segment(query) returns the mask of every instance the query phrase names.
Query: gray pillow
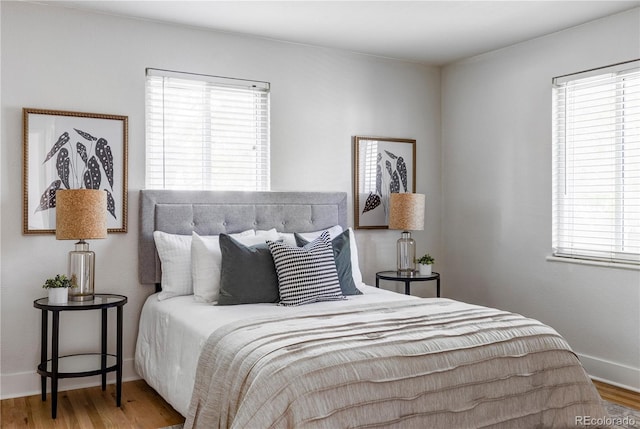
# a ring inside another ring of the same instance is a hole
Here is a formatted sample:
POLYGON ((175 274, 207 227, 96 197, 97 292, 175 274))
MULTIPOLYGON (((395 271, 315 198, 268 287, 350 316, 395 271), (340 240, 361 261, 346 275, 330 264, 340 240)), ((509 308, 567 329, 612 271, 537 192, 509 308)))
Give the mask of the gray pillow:
POLYGON ((226 234, 220 234, 219 241, 222 256, 221 265, 220 291, 217 305, 229 305, 259 303, 277 303, 279 299, 278 279, 273 258, 266 243, 249 246, 244 245, 226 234))
MULTIPOLYGON (((343 295, 359 295, 363 293, 358 290, 353 280, 351 258, 349 230, 346 230, 334 238, 331 242, 332 247, 341 290, 343 295)), ((309 241, 296 233, 295 236, 296 244, 301 247, 309 243, 309 241)))

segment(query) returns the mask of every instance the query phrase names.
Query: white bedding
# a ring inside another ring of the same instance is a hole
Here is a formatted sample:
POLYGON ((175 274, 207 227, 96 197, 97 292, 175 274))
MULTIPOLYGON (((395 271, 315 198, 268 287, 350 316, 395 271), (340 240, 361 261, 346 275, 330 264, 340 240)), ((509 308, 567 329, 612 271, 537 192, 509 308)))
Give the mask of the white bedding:
POLYGON ((576 426, 576 416, 607 417, 599 395, 565 340, 549 326, 513 313, 444 299, 408 300, 312 311, 297 315, 255 318, 230 323, 215 331, 205 344, 199 360, 194 390, 184 429, 237 428, 399 428, 455 428, 459 429, 566 428, 576 426))
POLYGON ((135 357, 135 367, 139 375, 182 415, 187 415, 194 385, 198 360, 201 350, 209 336, 218 328, 228 323, 251 317, 267 317, 282 314, 308 313, 315 310, 336 309, 375 303, 396 301, 417 298, 395 293, 362 284, 359 288, 364 295, 349 296, 347 300, 315 303, 293 308, 280 306, 273 304, 252 304, 236 306, 220 306, 196 302, 193 296, 180 296, 161 301, 157 299, 156 293, 147 299, 141 314, 135 357))

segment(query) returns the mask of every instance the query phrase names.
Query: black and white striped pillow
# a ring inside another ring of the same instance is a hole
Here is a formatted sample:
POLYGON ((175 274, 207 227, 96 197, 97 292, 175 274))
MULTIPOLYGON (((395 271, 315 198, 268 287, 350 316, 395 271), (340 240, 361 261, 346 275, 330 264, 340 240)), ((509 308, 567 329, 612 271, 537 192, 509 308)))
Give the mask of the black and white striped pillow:
POLYGON ((303 247, 290 246, 281 242, 267 241, 268 246, 274 259, 279 284, 280 304, 286 306, 295 306, 314 302, 345 299, 341 291, 330 237, 328 232, 324 231, 320 236, 303 247))

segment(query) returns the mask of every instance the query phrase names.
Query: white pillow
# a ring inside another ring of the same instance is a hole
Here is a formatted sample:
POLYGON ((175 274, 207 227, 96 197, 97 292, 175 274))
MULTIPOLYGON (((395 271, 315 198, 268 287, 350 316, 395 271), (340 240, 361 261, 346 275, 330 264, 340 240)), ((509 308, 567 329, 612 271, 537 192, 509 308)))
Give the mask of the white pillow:
POLYGON ((193 293, 193 285, 191 275, 191 245, 192 237, 187 235, 181 235, 171 234, 159 231, 154 231, 153 236, 162 266, 162 276, 161 280, 162 290, 158 295, 158 300, 162 300, 176 296, 185 295, 189 295, 193 293))
POLYGON ((363 284, 363 280, 361 271, 359 267, 359 260, 357 247, 356 242, 355 234, 352 228, 350 227, 348 228, 349 234, 349 238, 351 259, 351 263, 352 275, 355 286, 358 288, 363 284))
MULTIPOLYGON (((330 239, 333 239, 337 236, 343 232, 343 228, 339 225, 335 225, 327 229, 310 232, 302 233, 298 233, 299 236, 303 237, 306 241, 310 242, 319 237, 322 232, 326 230, 330 235, 330 239)), ((295 238, 294 233, 279 233, 279 238, 286 244, 292 246, 297 246, 295 238)))
MULTIPOLYGON (((193 281, 193 287, 194 299, 199 302, 217 302, 219 294, 222 256, 219 243, 219 236, 200 236, 194 232, 192 235, 191 254, 191 273, 193 281)), ((239 233, 229 235, 243 244, 249 246, 266 242, 266 240, 278 240, 278 235, 274 228, 272 231, 263 231, 258 236, 254 230, 249 230, 239 233)))
POLYGON ((194 232, 192 233, 191 254, 191 272, 193 283, 194 300, 198 302, 211 302, 217 299, 217 293, 219 289, 219 282, 213 285, 214 279, 220 279, 220 263, 216 264, 214 261, 222 259, 219 246, 219 236, 201 236, 194 232))
POLYGON ((255 232, 255 236, 264 238, 265 240, 269 240, 274 241, 280 239, 279 234, 275 228, 273 228, 269 230, 256 230, 255 232))

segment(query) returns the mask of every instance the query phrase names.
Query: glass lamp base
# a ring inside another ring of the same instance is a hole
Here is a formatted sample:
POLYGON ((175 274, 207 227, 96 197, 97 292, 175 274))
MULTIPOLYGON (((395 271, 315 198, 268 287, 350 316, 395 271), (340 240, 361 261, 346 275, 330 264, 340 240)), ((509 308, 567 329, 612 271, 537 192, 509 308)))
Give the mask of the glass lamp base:
POLYGON ((96 298, 95 297, 93 293, 89 294, 83 294, 85 295, 80 294, 76 295, 72 295, 70 291, 68 298, 69 301, 81 302, 82 301, 92 301, 96 298))
POLYGON ((415 272, 415 240, 412 239, 410 232, 404 231, 401 236, 401 237, 397 242, 397 272, 408 274, 415 272))
POLYGON ((75 244, 75 249, 69 253, 68 273, 72 286, 69 290, 68 297, 69 301, 90 301, 94 299, 94 275, 95 253, 89 250, 89 245, 83 240, 75 244))

